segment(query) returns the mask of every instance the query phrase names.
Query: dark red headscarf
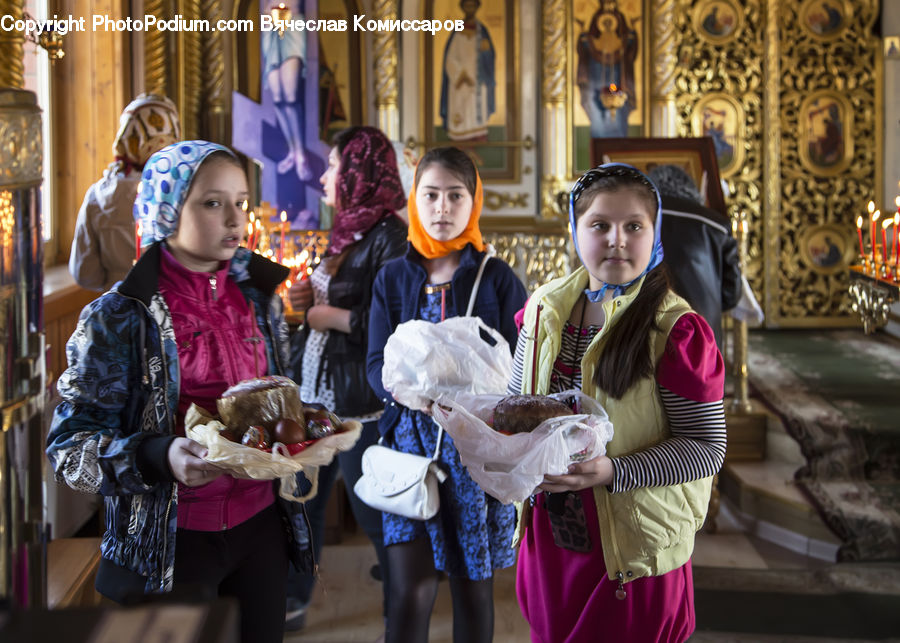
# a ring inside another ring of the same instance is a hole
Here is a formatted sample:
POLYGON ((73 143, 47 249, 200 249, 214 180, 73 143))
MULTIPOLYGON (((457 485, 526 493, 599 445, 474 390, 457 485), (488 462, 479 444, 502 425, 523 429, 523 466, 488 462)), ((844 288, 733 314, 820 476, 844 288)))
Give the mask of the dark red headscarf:
POLYGON ((362 238, 380 220, 393 215, 405 205, 406 199, 399 175, 395 152, 391 143, 379 129, 371 127, 360 127, 346 145, 341 155, 336 184, 336 200, 335 219, 331 234, 328 255, 335 255, 362 238))

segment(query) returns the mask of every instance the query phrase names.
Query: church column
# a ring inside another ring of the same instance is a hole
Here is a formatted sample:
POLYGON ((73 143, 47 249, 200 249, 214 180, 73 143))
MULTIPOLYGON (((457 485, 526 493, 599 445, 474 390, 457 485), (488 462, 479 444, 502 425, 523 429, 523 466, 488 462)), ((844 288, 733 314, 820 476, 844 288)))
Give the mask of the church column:
POLYGON ((650 19, 651 29, 651 45, 652 57, 649 66, 651 70, 650 129, 650 137, 673 137, 677 135, 675 98, 676 94, 675 82, 677 55, 677 37, 674 0, 652 0, 650 19))
MULTIPOLYGON (((0 87, 17 88, 24 88, 24 65, 23 61, 24 49, 24 36, 21 31, 13 30, 0 30, 0 87)), ((17 20, 23 18, 24 1, 20 0, 0 0, 0 15, 9 15, 17 20)))
MULTIPOLYGON (((398 100, 398 36, 392 31, 375 31, 374 36, 374 79, 375 101, 377 113, 377 125, 391 141, 400 139, 398 100)), ((398 20, 398 0, 376 0, 373 8, 374 20, 398 20)))
MULTIPOLYGON (((200 135, 211 141, 222 142, 227 141, 226 124, 225 52, 223 32, 218 31, 210 33, 204 33, 202 43, 203 76, 202 81, 202 98, 203 102, 200 135)), ((220 0, 201 0, 201 16, 213 22, 226 17, 220 0)))
POLYGON ((766 7, 764 73, 766 83, 763 90, 764 112, 764 125, 763 158, 764 190, 763 201, 764 213, 762 229, 764 265, 762 306, 767 320, 777 322, 779 311, 775 297, 779 290, 778 280, 780 245, 780 227, 782 199, 781 190, 781 75, 779 33, 780 10, 778 0, 768 0, 766 7))
MULTIPOLYGON (((168 73, 166 61, 167 39, 166 32, 156 29, 144 31, 144 91, 150 93, 156 93, 169 96, 168 73)), ((165 19, 167 9, 165 0, 144 0, 144 15, 155 15, 160 20, 165 19)))
POLYGON ((566 221, 568 180, 573 171, 572 162, 572 129, 567 118, 567 25, 570 19, 568 3, 563 0, 542 0, 542 31, 543 51, 541 164, 542 168, 540 217, 566 221))

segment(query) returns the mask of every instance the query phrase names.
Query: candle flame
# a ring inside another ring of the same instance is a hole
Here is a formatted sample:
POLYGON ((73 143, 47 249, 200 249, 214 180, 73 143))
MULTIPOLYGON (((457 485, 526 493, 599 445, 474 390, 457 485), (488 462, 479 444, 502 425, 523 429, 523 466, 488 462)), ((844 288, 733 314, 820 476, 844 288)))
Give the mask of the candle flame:
POLYGON ((899 209, 900 207, 900 196, 897 196, 895 199, 895 204, 899 209))
POLYGON ((900 226, 900 212, 896 213, 893 218, 894 224, 896 226, 900 226))
POLYGON ((867 206, 867 210, 870 215, 874 212, 875 208, 875 206, 874 202, 870 200, 867 206))
POLYGON ((285 223, 287 218, 286 211, 282 211, 280 215, 280 220, 285 223))
POLYGON ((241 206, 243 211, 247 211, 249 207, 249 204, 247 200, 244 200, 241 206))
POLYGON ((882 222, 882 226, 885 231, 889 226, 893 224, 893 220, 889 218, 887 218, 882 222))
POLYGON ((612 83, 609 86, 609 91, 612 92, 616 92, 618 89, 616 84, 612 83))
POLYGON ((292 285, 290 278, 285 281, 285 285, 286 289, 290 289, 292 285))
POLYGON ((872 222, 874 223, 879 219, 881 212, 880 214, 880 210, 876 210, 872 216, 872 222))
POLYGON ((255 219, 255 215, 253 211, 250 211, 249 214, 249 219, 251 225, 253 223, 255 219))
POLYGON ((859 216, 856 221, 857 228, 861 228, 863 223, 863 217, 861 216, 859 216))

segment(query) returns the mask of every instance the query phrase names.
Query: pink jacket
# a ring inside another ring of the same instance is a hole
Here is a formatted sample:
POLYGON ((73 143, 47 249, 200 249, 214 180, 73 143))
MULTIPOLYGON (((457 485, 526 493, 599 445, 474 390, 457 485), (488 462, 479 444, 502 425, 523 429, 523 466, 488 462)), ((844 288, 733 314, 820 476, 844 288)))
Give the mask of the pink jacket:
MULTIPOLYGON (((159 288, 170 311, 176 338, 180 370, 180 389, 177 420, 177 433, 184 436, 184 415, 192 402, 216 414, 216 400, 225 389, 241 380, 267 374, 265 348, 250 305, 234 281, 228 277, 228 264, 224 263, 217 273, 194 272, 179 264, 163 245, 159 288)), ((231 528, 247 520, 274 502, 274 489, 271 481, 243 480, 224 475, 208 484, 196 488, 178 484, 178 528, 202 531, 217 531, 231 528)))

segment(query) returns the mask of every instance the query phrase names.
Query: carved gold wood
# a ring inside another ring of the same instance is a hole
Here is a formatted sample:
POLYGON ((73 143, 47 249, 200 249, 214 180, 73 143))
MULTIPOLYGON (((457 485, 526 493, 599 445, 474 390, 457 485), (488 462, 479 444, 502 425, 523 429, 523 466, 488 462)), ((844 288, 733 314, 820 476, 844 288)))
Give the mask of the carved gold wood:
POLYGON ((571 131, 567 117, 568 92, 566 87, 567 67, 569 4, 568 0, 542 0, 542 51, 543 55, 542 76, 542 127, 543 131, 542 154, 543 174, 541 178, 539 213, 541 219, 555 221, 566 221, 565 210, 558 207, 562 193, 568 190, 572 164, 570 152, 572 148, 571 131))
MULTIPOLYGON (((374 68, 374 82, 375 102, 379 126, 391 140, 397 140, 399 136, 398 87, 398 37, 396 32, 386 31, 375 31, 374 36, 373 54, 374 68)), ((376 0, 373 7, 374 19, 393 20, 398 18, 398 0, 376 0)))
POLYGON ((762 292, 762 217, 761 190, 763 171, 763 144, 766 139, 763 129, 763 93, 765 78, 763 71, 765 14, 760 0, 743 0, 739 7, 744 13, 741 26, 729 41, 714 43, 701 37, 694 29, 692 15, 699 1, 681 0, 672 16, 676 32, 681 35, 677 48, 677 63, 674 82, 676 92, 677 136, 695 136, 703 133, 693 131, 691 117, 698 102, 709 93, 729 94, 740 105, 746 117, 745 138, 734 143, 742 147, 744 158, 742 170, 728 179, 730 197, 727 201, 730 214, 744 210, 749 222, 746 275, 756 293, 762 292))
MULTIPOLYGON (((182 109, 182 134, 185 139, 195 139, 199 136, 201 117, 202 92, 204 84, 200 76, 209 73, 202 64, 202 40, 205 36, 205 32, 193 31, 184 31, 176 34, 180 52, 177 76, 180 80, 178 94, 180 99, 178 103, 182 109)), ((190 20, 209 17, 201 15, 200 0, 184 0, 180 7, 186 20, 190 20)))
MULTIPOLYGON (((226 131, 225 116, 227 109, 225 83, 225 58, 224 35, 221 31, 205 33, 201 42, 202 54, 202 68, 204 72, 202 79, 202 94, 204 118, 201 122, 200 135, 212 141, 226 141, 226 131)), ((202 0, 200 9, 203 16, 213 22, 226 17, 219 0, 202 0)))
MULTIPOLYGON (((144 31, 144 91, 168 95, 168 75, 166 65, 166 32, 154 29, 144 31)), ((151 14, 161 20, 166 18, 167 4, 164 0, 145 0, 143 8, 145 16, 151 14)))
POLYGON ((564 233, 540 231, 526 232, 485 232, 485 241, 494 246, 500 258, 510 265, 530 293, 540 286, 555 278, 569 274, 572 268, 568 242, 568 235, 564 233))
MULTIPOLYGON (((22 32, 10 30, 11 31, 0 30, 0 87, 19 88, 24 88, 24 36, 22 32)), ((24 0, 0 0, 0 16, 8 15, 15 19, 21 19, 23 15, 24 0)))
POLYGON ((845 324, 853 320, 848 293, 848 277, 845 270, 828 274, 815 271, 804 262, 799 240, 809 225, 835 224, 853 235, 856 218, 877 191, 881 109, 878 98, 880 62, 878 38, 872 35, 872 26, 879 13, 879 3, 873 0, 836 4, 843 13, 841 27, 825 38, 815 33, 802 19, 804 3, 778 3, 780 13, 778 24, 782 36, 779 45, 781 75, 779 112, 783 133, 780 154, 780 190, 781 212, 776 232, 780 246, 778 253, 770 257, 774 289, 769 307, 778 322, 787 325, 845 324), (845 138, 851 131, 856 145, 845 139, 846 168, 838 173, 810 164, 805 150, 801 150, 809 117, 802 108, 809 95, 830 90, 843 97, 852 108, 846 111, 845 138))

